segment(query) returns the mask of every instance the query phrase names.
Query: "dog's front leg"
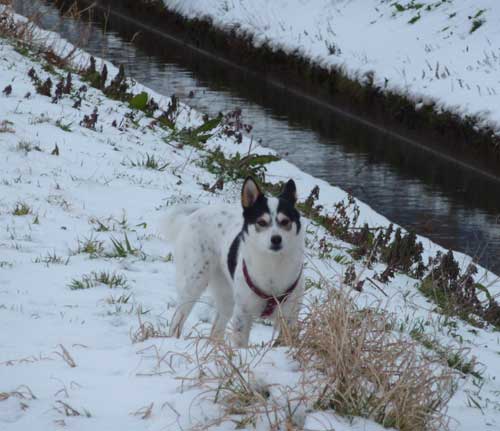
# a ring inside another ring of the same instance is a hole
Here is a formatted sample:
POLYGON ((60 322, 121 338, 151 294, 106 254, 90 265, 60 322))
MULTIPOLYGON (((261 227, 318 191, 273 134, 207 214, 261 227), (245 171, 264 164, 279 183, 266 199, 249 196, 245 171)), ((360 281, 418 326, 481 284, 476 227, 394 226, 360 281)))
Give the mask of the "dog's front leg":
POLYGON ((249 334, 251 329, 252 322, 252 318, 251 314, 245 311, 236 306, 231 320, 232 340, 235 346, 239 348, 244 347, 248 347, 249 334))

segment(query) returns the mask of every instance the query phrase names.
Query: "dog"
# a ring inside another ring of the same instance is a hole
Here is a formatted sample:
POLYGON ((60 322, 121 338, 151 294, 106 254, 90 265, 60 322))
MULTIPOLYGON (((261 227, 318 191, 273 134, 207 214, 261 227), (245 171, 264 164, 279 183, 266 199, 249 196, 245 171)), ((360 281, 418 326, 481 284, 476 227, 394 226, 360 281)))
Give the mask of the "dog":
POLYGON ((175 243, 174 260, 176 267, 176 285, 178 296, 178 306, 171 324, 171 335, 179 337, 185 322, 193 307, 207 287, 213 297, 217 314, 212 327, 212 336, 223 338, 227 324, 231 320, 232 340, 236 347, 247 347, 252 322, 259 317, 272 319, 276 329, 283 323, 289 328, 295 328, 304 287, 303 265, 304 261, 304 230, 299 212, 296 207, 297 197, 296 185, 293 180, 289 180, 278 197, 266 197, 250 176, 244 182, 241 193, 241 206, 221 205, 208 206, 184 205, 176 207, 167 214, 165 222, 167 238, 175 243))

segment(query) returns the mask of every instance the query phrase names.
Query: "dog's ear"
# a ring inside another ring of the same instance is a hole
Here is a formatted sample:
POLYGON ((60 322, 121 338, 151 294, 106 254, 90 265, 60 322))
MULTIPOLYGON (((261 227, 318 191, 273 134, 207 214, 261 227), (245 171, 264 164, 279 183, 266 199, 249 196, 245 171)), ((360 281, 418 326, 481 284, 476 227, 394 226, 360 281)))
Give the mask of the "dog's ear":
POLYGON ((259 188, 255 181, 251 177, 247 177, 243 185, 242 189, 241 200, 243 208, 248 208, 252 207, 257 200, 261 193, 259 188))
POLYGON ((286 184, 284 187, 282 192, 279 197, 280 198, 288 201, 295 205, 297 201, 297 192, 295 183, 291 178, 286 184))

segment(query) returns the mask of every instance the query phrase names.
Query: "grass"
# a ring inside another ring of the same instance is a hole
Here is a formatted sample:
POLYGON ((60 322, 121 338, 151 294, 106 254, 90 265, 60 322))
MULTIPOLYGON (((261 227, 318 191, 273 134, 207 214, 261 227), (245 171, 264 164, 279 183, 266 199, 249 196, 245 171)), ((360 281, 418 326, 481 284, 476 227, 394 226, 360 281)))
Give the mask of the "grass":
POLYGON ((483 19, 477 18, 472 21, 472 23, 471 28, 469 32, 471 34, 478 30, 486 21, 483 19))
POLYGON ((31 214, 32 214, 32 210, 30 206, 27 203, 23 202, 18 202, 13 209, 12 208, 11 214, 15 216, 25 216, 31 214))
POLYGON ((40 147, 29 142, 24 140, 22 140, 16 145, 16 150, 22 152, 26 153, 26 154, 32 151, 36 151, 40 152, 42 151, 40 147))
POLYGON ((449 367, 465 375, 471 375, 478 379, 482 379, 482 373, 478 370, 476 361, 473 357, 469 359, 463 350, 455 348, 442 346, 438 341, 438 340, 430 336, 425 333, 422 325, 415 325, 409 332, 410 336, 428 350, 435 352, 449 367))
POLYGON ((141 158, 135 161, 130 161, 130 166, 134 167, 138 167, 160 171, 165 171, 169 164, 159 160, 153 155, 147 154, 141 158))
POLYGON ((145 257, 143 253, 142 253, 140 249, 134 247, 130 242, 126 233, 124 233, 124 239, 121 241, 111 236, 112 247, 113 245, 113 251, 105 256, 109 257, 124 258, 130 256, 140 256, 145 257))
POLYGON ((309 307, 306 318, 301 322, 301 330, 293 345, 293 355, 303 367, 314 371, 311 383, 315 393, 314 406, 318 409, 333 409, 338 413, 351 417, 360 416, 372 419, 386 427, 393 427, 402 431, 426 431, 447 429, 447 419, 444 414, 445 408, 456 388, 456 374, 439 357, 420 353, 419 345, 404 335, 391 330, 393 326, 391 317, 379 309, 359 309, 346 293, 330 287, 322 300, 313 302, 309 307))
POLYGON ((121 295, 116 297, 116 296, 111 295, 107 298, 106 299, 106 303, 110 305, 124 304, 128 304, 130 299, 132 298, 132 294, 123 294, 121 295))
POLYGON ((66 417, 74 417, 79 416, 89 418, 93 416, 88 410, 84 408, 79 410, 73 407, 67 403, 61 400, 57 400, 54 406, 54 410, 55 410, 62 415, 66 417))
POLYGON ((84 274, 80 279, 73 279, 69 284, 69 288, 72 290, 83 290, 98 287, 96 286, 102 285, 106 286, 111 289, 121 288, 122 289, 128 289, 129 287, 126 276, 119 274, 102 271, 100 272, 92 272, 88 274, 84 274))
POLYGON ((15 129, 12 127, 14 124, 14 123, 8 120, 0 120, 0 133, 15 133, 15 129))
POLYGON ((133 343, 137 343, 145 341, 152 338, 165 338, 170 336, 170 333, 168 323, 160 321, 155 323, 144 321, 141 316, 146 313, 140 308, 137 310, 138 326, 135 330, 131 331, 130 336, 133 343))
POLYGON ((119 219, 112 216, 104 219, 104 218, 91 217, 89 220, 89 223, 94 226, 94 230, 98 232, 106 232, 120 230, 125 230, 129 229, 127 217, 124 212, 119 219))
MULTIPOLYGON (((449 429, 446 408, 457 387, 458 369, 466 371, 468 366, 460 356, 441 357, 432 351, 423 352, 421 343, 395 330, 392 316, 380 308, 359 308, 343 288, 338 289, 325 282, 322 287, 323 297, 309 304, 298 326, 298 331, 286 332, 283 339, 289 347, 288 354, 297 362, 301 377, 284 384, 267 383, 258 378, 259 364, 274 361, 266 356, 277 354, 272 343, 251 346, 247 349, 234 349, 223 341, 195 336, 188 354, 177 353, 157 354, 165 364, 169 364, 182 358, 190 371, 179 379, 190 387, 194 382, 201 388, 202 398, 217 404, 221 409, 217 417, 200 425, 201 430, 212 424, 232 423, 239 427, 254 427, 259 423, 265 423, 271 429, 304 429, 303 411, 334 410, 336 414, 351 418, 357 416, 369 418, 388 428, 392 427, 402 431, 440 431, 449 429)), ((140 341, 154 336, 152 328, 142 329, 140 341)))
POLYGON ((58 256, 54 250, 51 254, 49 251, 46 255, 35 258, 34 263, 42 263, 47 265, 48 266, 52 264, 68 265, 70 260, 70 257, 64 258, 62 256, 58 256))
POLYGON ((72 131, 71 127, 73 123, 72 122, 65 124, 60 119, 56 121, 55 125, 65 132, 72 132, 72 131))

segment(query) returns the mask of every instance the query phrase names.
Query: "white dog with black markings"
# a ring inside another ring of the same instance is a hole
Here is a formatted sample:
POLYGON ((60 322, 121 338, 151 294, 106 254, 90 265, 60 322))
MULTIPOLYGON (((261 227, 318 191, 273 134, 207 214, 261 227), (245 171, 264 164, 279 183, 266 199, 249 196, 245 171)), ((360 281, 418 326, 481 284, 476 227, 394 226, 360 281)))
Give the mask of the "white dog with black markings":
POLYGON ((199 206, 186 205, 174 208, 167 216, 166 227, 168 240, 175 241, 174 259, 176 266, 176 285, 178 293, 178 307, 172 322, 171 335, 180 336, 183 326, 193 307, 207 287, 213 296, 217 312, 212 331, 213 336, 223 337, 227 323, 231 320, 232 338, 236 347, 247 347, 253 319, 263 317, 274 319, 276 325, 280 314, 287 325, 293 327, 297 320, 300 300, 303 293, 304 232, 299 213, 295 207, 297 196, 294 180, 288 181, 279 197, 265 197, 252 177, 244 181, 241 197, 243 212, 240 207, 227 205, 199 206))

